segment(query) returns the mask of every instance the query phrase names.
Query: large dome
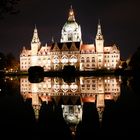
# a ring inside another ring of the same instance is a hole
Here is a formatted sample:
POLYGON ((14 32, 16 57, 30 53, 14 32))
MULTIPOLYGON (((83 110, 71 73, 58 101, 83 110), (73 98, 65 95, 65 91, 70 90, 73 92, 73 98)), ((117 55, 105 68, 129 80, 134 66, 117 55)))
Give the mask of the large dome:
POLYGON ((70 21, 66 22, 64 26, 63 27, 63 31, 69 32, 73 32, 77 30, 78 29, 78 25, 77 22, 73 21, 74 22, 68 22, 70 21))
POLYGON ((61 42, 80 42, 82 40, 81 37, 81 29, 80 24, 79 26, 75 20, 74 12, 72 8, 72 6, 69 11, 69 14, 67 22, 66 21, 62 29, 61 34, 61 42))

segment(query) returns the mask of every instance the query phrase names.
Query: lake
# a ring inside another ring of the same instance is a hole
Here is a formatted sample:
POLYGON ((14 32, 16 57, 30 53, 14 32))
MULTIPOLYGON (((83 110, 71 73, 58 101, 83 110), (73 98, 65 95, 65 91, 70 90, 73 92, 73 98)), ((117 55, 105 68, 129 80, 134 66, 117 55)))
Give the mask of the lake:
POLYGON ((58 77, 44 77, 39 79, 27 77, 18 77, 5 77, 0 79, 0 124, 1 136, 4 136, 6 138, 10 136, 11 139, 24 139, 22 138, 31 139, 51 139, 80 140, 95 139, 99 138, 108 139, 132 137, 135 139, 135 137, 139 137, 140 123, 140 90, 139 82, 132 77, 110 76, 106 76, 74 77, 69 77, 64 78, 58 77))

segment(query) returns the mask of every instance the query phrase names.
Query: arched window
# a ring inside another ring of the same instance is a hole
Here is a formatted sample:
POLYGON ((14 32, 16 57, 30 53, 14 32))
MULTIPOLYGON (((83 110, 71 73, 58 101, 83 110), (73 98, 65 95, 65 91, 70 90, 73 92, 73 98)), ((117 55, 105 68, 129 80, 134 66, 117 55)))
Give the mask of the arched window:
POLYGON ((65 55, 64 55, 61 60, 62 63, 68 63, 68 57, 65 55))
POLYGON ((53 59, 54 64, 58 64, 59 62, 59 60, 58 56, 54 56, 53 59))
POLYGON ((72 63, 76 63, 78 61, 76 56, 72 55, 70 59, 71 64, 72 63))
POLYGON ((90 58, 88 56, 86 59, 86 62, 90 62, 90 58))
POLYGON ((81 62, 85 63, 84 62, 84 57, 82 57, 81 60, 81 62))

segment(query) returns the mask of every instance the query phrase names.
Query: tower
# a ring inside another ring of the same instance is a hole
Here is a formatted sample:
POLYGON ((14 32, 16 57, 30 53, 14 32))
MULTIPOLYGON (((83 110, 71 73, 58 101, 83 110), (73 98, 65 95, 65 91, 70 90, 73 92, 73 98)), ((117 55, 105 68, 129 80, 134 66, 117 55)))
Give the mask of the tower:
POLYGON ((37 120, 39 119, 39 112, 41 107, 41 103, 39 99, 39 97, 37 93, 32 93, 32 105, 34 112, 36 121, 37 120))
POLYGON ((79 26, 75 20, 75 17, 74 12, 72 6, 71 7, 69 11, 68 19, 66 23, 64 25, 61 32, 61 38, 60 42, 78 42, 82 41, 81 33, 81 29, 80 24, 79 26))
POLYGON ((37 53, 39 49, 41 44, 40 40, 38 36, 38 32, 36 26, 35 27, 32 39, 31 44, 31 55, 33 56, 37 55, 37 53))
POLYGON ((100 20, 98 23, 97 32, 95 40, 96 46, 96 50, 98 61, 97 66, 100 70, 101 69, 104 67, 104 41, 103 36, 101 31, 101 27, 100 20))
POLYGON ((104 41, 101 29, 101 27, 100 20, 98 23, 97 32, 95 40, 96 46, 96 52, 99 53, 103 53, 104 41))
POLYGON ((98 93, 97 96, 96 103, 97 113, 98 111, 99 122, 101 123, 103 118, 103 114, 105 106, 105 97, 104 93, 98 93))

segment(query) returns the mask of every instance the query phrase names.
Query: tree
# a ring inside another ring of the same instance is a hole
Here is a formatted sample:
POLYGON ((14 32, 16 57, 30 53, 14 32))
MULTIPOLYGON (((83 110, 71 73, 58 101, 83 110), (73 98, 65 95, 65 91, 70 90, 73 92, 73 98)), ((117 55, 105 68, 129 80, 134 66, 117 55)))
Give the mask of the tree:
POLYGON ((10 54, 7 54, 6 59, 6 69, 9 70, 11 69, 15 71, 16 69, 17 71, 19 67, 19 63, 16 59, 15 57, 12 53, 8 53, 10 54))
POLYGON ((125 60, 123 63, 122 61, 122 69, 126 69, 127 68, 127 64, 125 60))
POLYGON ((2 53, 0 51, 0 70, 4 70, 4 69, 6 66, 6 56, 2 53))
POLYGON ((18 10, 17 10, 16 6, 20 0, 0 0, 0 18, 5 18, 3 17, 7 14, 16 14, 20 11, 18 10))
POLYGON ((136 70, 140 70, 140 47, 138 47, 136 51, 132 56, 130 60, 129 65, 131 68, 131 69, 136 70))

